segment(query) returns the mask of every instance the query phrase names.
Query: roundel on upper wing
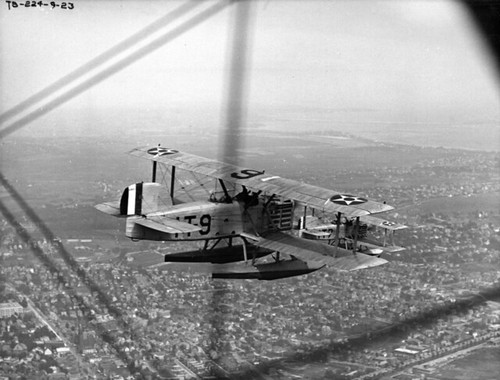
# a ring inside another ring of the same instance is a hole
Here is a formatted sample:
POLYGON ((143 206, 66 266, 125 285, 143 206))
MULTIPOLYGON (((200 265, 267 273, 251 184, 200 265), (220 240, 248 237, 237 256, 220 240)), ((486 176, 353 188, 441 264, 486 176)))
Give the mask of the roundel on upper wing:
POLYGON ((173 149, 162 147, 156 147, 149 149, 147 152, 152 155, 159 156, 168 155, 178 153, 178 151, 173 149))
POLYGON ((367 202, 367 199, 360 197, 355 196, 346 194, 339 194, 332 196, 330 199, 331 202, 342 205, 354 205, 361 204, 367 202))

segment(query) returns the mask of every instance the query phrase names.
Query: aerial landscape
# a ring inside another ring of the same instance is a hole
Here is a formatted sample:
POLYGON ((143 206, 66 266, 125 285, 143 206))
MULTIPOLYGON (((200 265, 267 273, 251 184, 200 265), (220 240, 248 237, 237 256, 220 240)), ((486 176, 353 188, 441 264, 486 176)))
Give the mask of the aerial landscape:
MULTIPOLYGON (((214 279, 204 265, 163 262, 166 254, 202 249, 202 241, 134 241, 125 236, 126 220, 100 213, 94 206, 120 198, 127 185, 151 181, 151 163, 126 153, 139 146, 166 147, 220 161, 225 138, 224 119, 225 32, 232 13, 226 9, 172 43, 172 52, 149 57, 49 111, 40 106, 39 117, 26 124, 10 124, 5 113, 37 91, 170 10, 191 3, 178 1, 163 10, 161 2, 131 3, 125 6, 79 2, 60 19, 63 10, 1 9, 6 58, 2 57, 0 137, 0 379, 471 379, 493 379, 500 371, 500 125, 498 76, 476 67, 488 66, 480 53, 455 71, 447 66, 466 46, 454 40, 452 16, 465 17, 446 2, 414 6, 412 22, 403 8, 378 1, 368 8, 327 2, 254 2, 253 64, 248 76, 251 83, 244 122, 237 134, 235 153, 241 166, 393 206, 394 210, 375 215, 409 227, 395 233, 395 241, 406 250, 381 253, 386 264, 362 270, 344 271, 328 266, 309 274, 271 281, 214 279), (413 57, 417 65, 430 61, 420 72, 407 74, 413 63, 388 49, 386 59, 369 49, 371 38, 378 44, 396 31, 401 34, 393 49, 415 43, 416 51, 425 50, 424 57, 413 57), (11 44, 16 24, 28 29, 51 25, 36 44, 24 35, 11 44), (44 47, 60 43, 67 58, 46 58, 44 70, 31 64, 42 61, 44 47), (431 34, 412 39, 411 27, 431 26, 435 21, 442 40, 431 34), (342 42, 350 34, 354 48, 365 47, 371 64, 367 66, 342 42), (220 59, 201 43, 209 32, 223 39, 213 45, 220 59), (388 11, 410 24, 385 26, 384 13, 388 11), (359 15, 354 31, 349 29, 350 21, 331 26, 334 15, 340 19, 359 15), (288 36, 297 44, 288 45, 284 36, 299 19, 303 24, 288 36), (424 20, 425 6, 436 7, 434 20, 424 20), (445 53, 445 41, 458 48, 445 53), (345 65, 340 72, 328 65, 345 65), (78 36, 81 30, 89 31, 84 39, 78 36)), ((193 173, 178 169, 178 196, 188 201, 209 199, 210 190, 192 189, 193 173)), ((169 173, 159 169, 157 181, 169 188, 169 173)))

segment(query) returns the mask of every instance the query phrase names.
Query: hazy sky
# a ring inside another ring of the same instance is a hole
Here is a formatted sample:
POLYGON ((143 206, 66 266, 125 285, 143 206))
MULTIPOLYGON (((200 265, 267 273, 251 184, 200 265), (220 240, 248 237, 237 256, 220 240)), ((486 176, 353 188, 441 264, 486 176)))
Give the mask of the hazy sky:
MULTIPOLYGON (((487 50, 459 3, 435 1, 304 1, 269 0, 255 2, 252 35, 249 105, 305 106, 338 109, 370 109, 385 110, 397 120, 406 113, 423 113, 443 109, 447 112, 470 113, 487 120, 498 120, 500 99, 498 78, 488 57, 487 50)), ((73 10, 19 7, 8 11, 5 1, 0 6, 0 52, 1 60, 0 83, 0 104, 2 112, 154 21, 182 3, 175 1, 92 1, 78 0, 73 10)), ((134 105, 172 108, 180 104, 211 103, 220 105, 223 99, 231 7, 215 16, 72 100, 67 105, 89 107, 113 105, 120 106, 134 105)))

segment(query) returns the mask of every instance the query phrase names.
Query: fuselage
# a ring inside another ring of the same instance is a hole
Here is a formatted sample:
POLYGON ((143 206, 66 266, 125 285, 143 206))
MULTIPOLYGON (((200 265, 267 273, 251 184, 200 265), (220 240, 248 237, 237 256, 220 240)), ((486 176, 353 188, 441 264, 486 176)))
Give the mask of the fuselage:
POLYGON ((151 213, 146 216, 127 216, 126 235, 133 239, 140 239, 166 241, 176 241, 203 240, 239 236, 242 232, 249 231, 257 234, 268 228, 269 218, 261 204, 246 208, 243 202, 235 201, 228 203, 223 203, 207 201, 200 201, 170 206, 161 211, 151 213), (201 227, 199 231, 191 232, 166 232, 156 230, 139 225, 135 222, 145 217, 150 220, 168 224, 169 219, 201 227))

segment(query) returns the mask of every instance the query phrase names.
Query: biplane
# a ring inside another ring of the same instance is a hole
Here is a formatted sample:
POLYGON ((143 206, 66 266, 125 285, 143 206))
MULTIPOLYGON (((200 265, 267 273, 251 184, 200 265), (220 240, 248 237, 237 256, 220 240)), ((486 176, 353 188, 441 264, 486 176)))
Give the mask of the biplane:
POLYGON ((233 165, 164 147, 158 146, 135 148, 128 154, 153 161, 152 181, 136 183, 125 188, 120 200, 96 205, 97 209, 107 214, 126 219, 126 236, 134 240, 173 241, 203 241, 203 249, 165 255, 165 262, 185 262, 212 263, 212 278, 270 280, 306 274, 320 269, 327 265, 341 271, 350 271, 378 266, 388 262, 378 256, 384 251, 393 252, 403 248, 367 237, 368 226, 378 226, 391 233, 406 226, 376 218, 371 215, 393 210, 389 205, 284 178, 258 170, 233 165), (204 200, 181 201, 176 196, 177 173, 183 171, 199 177, 207 178, 212 184, 212 189, 204 200), (169 175, 169 185, 156 182, 158 164, 167 166, 169 175), (166 201, 159 194, 167 193, 166 201))

